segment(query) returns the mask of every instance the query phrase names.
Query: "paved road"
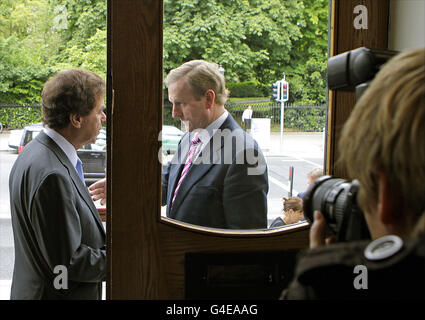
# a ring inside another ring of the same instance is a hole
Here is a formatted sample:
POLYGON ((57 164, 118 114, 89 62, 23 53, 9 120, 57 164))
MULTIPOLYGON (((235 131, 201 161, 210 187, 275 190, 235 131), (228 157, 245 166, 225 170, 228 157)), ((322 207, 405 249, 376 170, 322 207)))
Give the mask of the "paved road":
POLYGON ((0 136, 0 300, 9 299, 10 283, 10 279, 12 278, 14 255, 14 251, 13 236, 10 217, 9 197, 8 180, 10 171, 17 156, 14 152, 7 147, 7 141, 8 133, 1 133, 0 136))

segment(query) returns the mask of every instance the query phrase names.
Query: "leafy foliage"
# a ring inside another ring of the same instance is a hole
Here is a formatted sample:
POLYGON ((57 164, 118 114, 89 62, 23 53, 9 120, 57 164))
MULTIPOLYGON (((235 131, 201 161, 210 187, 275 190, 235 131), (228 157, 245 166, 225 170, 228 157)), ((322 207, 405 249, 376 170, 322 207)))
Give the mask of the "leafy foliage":
POLYGON ((0 5, 0 103, 28 104, 39 103, 43 84, 53 73, 67 68, 78 67, 91 70, 106 78, 106 0, 66 0, 1 0, 0 5))
POLYGON ((290 103, 321 104, 326 102, 326 73, 328 14, 328 0, 323 0, 164 0, 164 71, 166 72, 186 61, 194 59, 202 59, 211 60, 221 65, 225 70, 226 81, 234 82, 257 81, 268 86, 271 93, 271 84, 282 77, 282 72, 286 73, 286 79, 290 84, 290 103))
MULTIPOLYGON (((326 76, 328 0, 164 0, 164 73, 186 61, 194 59, 204 59, 217 62, 225 69, 227 83, 256 82, 271 92, 271 84, 282 77, 284 71, 290 86, 290 103, 307 104, 323 104, 326 100, 326 76)), ((78 67, 91 70, 106 78, 106 0, 1 0, 0 5, 0 103, 39 103, 43 83, 54 73, 65 68, 78 67)))
POLYGON ((267 85, 264 85, 259 82, 255 81, 245 81, 243 82, 227 83, 227 89, 230 91, 231 97, 268 97, 270 89, 267 85))
POLYGON ((3 126, 11 129, 20 129, 29 124, 41 122, 42 118, 40 106, 34 107, 36 106, 16 106, 14 107, 4 107, 0 108, 0 122, 3 126))

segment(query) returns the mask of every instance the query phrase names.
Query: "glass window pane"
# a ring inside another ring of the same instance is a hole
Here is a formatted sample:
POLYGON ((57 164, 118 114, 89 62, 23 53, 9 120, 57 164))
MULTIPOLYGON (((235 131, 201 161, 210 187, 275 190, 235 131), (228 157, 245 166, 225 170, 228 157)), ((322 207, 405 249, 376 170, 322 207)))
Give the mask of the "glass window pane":
MULTIPOLYGON (((287 1, 280 0, 222 1, 210 0, 194 1, 178 1, 164 0, 164 80, 170 71, 189 61, 200 59, 216 63, 225 78, 228 97, 224 108, 236 122, 238 126, 257 142, 264 157, 268 168, 267 213, 267 228, 276 224, 293 224, 299 215, 283 211, 283 198, 302 196, 312 178, 307 177, 323 169, 325 149, 325 135, 327 104, 326 69, 328 38, 328 1, 299 0, 287 1)), ((226 222, 230 214, 225 208, 236 208, 232 214, 247 215, 247 210, 227 202, 227 181, 212 178, 207 171, 204 178, 187 187, 181 201, 195 201, 191 207, 199 213, 179 211, 169 212, 174 195, 177 200, 181 191, 175 192, 182 176, 186 155, 190 152, 188 147, 179 164, 180 170, 174 169, 173 178, 168 175, 165 183, 169 184, 163 191, 168 199, 163 199, 162 215, 190 223, 198 221, 194 216, 206 214, 214 203, 203 207, 198 204, 203 198, 192 197, 195 192, 203 193, 206 202, 223 201, 215 214, 224 216, 220 228, 239 229, 238 224, 232 225, 226 222)), ((183 111, 184 105, 175 100, 175 92, 171 98, 169 88, 165 82, 164 89, 162 150, 163 154, 163 172, 167 173, 180 149, 177 142, 187 130, 181 119, 191 121, 189 113, 183 111), (183 131, 172 141, 170 137, 170 128, 183 131)), ((238 201, 250 203, 248 193, 241 192, 238 201)), ((208 121, 200 126, 205 129, 212 123, 208 121)), ((195 165, 190 165, 188 171, 195 170, 195 165)), ((211 227, 207 221, 204 226, 211 227)), ((293 201, 288 200, 286 206, 293 201)))

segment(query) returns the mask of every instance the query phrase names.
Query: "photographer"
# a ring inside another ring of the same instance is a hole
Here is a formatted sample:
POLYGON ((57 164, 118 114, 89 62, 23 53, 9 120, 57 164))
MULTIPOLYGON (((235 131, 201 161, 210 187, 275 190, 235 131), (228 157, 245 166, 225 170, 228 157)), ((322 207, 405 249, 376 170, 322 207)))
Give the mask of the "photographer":
POLYGON ((373 240, 331 244, 327 245, 325 217, 319 211, 314 212, 314 219, 310 232, 310 250, 299 259, 295 274, 295 278, 287 289, 282 292, 281 299, 327 299, 331 298, 346 299, 425 298, 425 115, 425 49, 402 52, 384 65, 356 105, 344 127, 339 145, 341 153, 341 163, 346 166, 349 178, 358 180, 361 186, 357 199, 358 204, 364 213, 365 219, 373 240))

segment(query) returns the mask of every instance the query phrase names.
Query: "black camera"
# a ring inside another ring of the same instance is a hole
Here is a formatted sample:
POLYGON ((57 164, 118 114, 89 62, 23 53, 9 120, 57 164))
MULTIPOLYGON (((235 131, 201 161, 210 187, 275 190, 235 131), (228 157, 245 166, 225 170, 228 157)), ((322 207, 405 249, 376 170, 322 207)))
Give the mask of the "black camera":
MULTIPOLYGON (((324 176, 315 181, 309 188, 303 198, 304 204, 304 213, 308 220, 313 221, 313 215, 315 210, 319 210, 324 216, 327 222, 327 231, 336 235, 337 241, 352 241, 364 239, 370 239, 370 234, 362 211, 357 204, 357 196, 360 186, 357 180, 350 182, 344 179, 328 176, 324 176)), ((368 86, 370 82, 383 65, 390 59, 398 53, 397 51, 378 50, 361 47, 335 56, 328 59, 327 73, 328 77, 328 88, 333 90, 356 91, 357 100, 368 86)))
POLYGON ((323 176, 310 185, 303 198, 304 204, 304 213, 307 219, 311 222, 314 220, 313 215, 314 211, 318 210, 323 214, 326 220, 328 233, 335 234, 338 242, 344 242, 365 239, 370 239, 370 234, 362 211, 357 203, 357 196, 360 186, 357 180, 350 182, 344 179, 328 176, 323 176))
POLYGON ((369 49, 364 47, 362 47, 339 54, 328 59, 327 68, 327 72, 328 88, 332 90, 352 91, 356 91, 356 98, 359 99, 360 97, 367 88, 370 82, 383 65, 390 59, 398 53, 398 51, 369 49))

